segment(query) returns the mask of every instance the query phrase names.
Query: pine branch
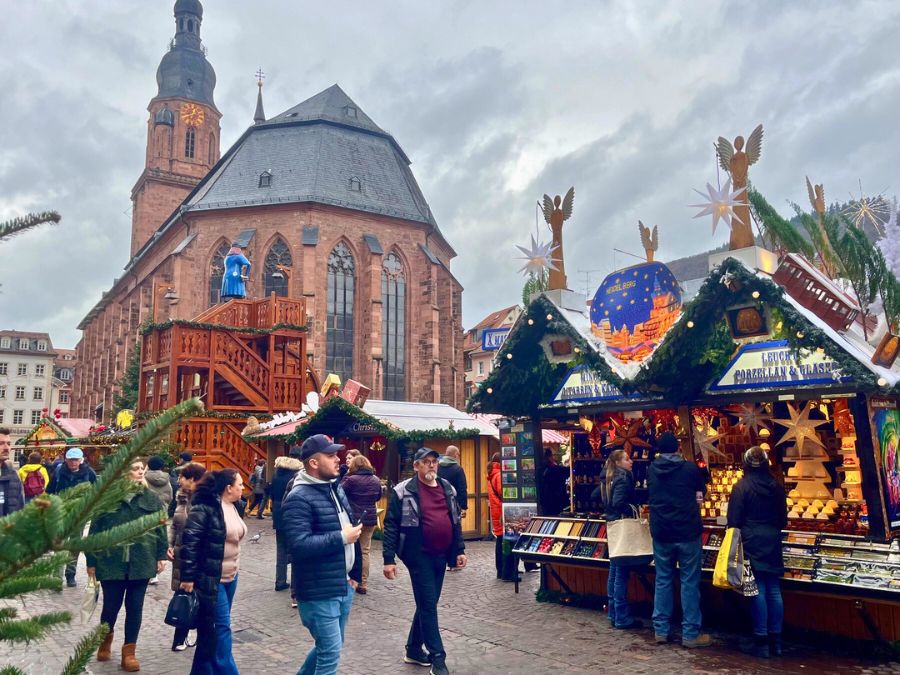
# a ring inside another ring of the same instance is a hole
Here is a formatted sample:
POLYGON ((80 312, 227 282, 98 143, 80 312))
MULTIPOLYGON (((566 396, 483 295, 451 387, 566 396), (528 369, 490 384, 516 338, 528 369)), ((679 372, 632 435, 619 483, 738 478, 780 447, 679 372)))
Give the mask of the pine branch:
POLYGON ((814 257, 815 251, 811 243, 804 238, 792 223, 780 216, 758 191, 751 189, 748 193, 748 198, 754 215, 763 225, 765 229, 765 235, 774 247, 783 249, 789 252, 799 253, 810 259, 814 257))
POLYGON ((27 675, 24 671, 18 668, 11 666, 7 666, 0 670, 0 675, 27 675))
POLYGON ((70 611, 45 613, 28 619, 0 621, 0 641, 6 641, 20 643, 41 639, 50 628, 63 624, 69 624, 72 618, 70 611))
POLYGON ((48 211, 39 213, 31 214, 21 217, 12 219, 4 222, 0 222, 0 241, 8 239, 27 230, 46 223, 59 223, 62 217, 55 211, 48 211))
POLYGON ((70 551, 93 552, 110 549, 136 539, 142 535, 159 527, 167 522, 167 513, 164 509, 159 512, 145 516, 100 532, 91 534, 84 538, 72 538, 65 543, 65 548, 70 551))
POLYGON ((38 590, 45 590, 62 591, 62 582, 58 573, 59 567, 52 576, 23 576, 21 573, 12 578, 0 583, 0 598, 7 598, 14 597, 38 590))
POLYGON ((87 664, 102 642, 109 631, 109 627, 104 623, 83 638, 76 648, 75 652, 66 664, 64 668, 61 672, 61 675, 79 675, 86 670, 87 664))

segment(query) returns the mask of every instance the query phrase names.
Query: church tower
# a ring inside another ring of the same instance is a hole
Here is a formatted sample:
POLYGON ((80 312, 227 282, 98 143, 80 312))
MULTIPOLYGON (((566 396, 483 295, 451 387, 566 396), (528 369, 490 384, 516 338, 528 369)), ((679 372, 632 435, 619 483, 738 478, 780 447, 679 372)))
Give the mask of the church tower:
POLYGON ((157 72, 158 94, 150 101, 145 168, 132 191, 133 213, 131 248, 132 257, 146 243, 161 224, 181 203, 187 195, 218 161, 220 153, 220 114, 213 100, 216 77, 200 38, 203 9, 200 0, 176 0, 174 7, 176 30, 168 52, 162 58, 157 72))

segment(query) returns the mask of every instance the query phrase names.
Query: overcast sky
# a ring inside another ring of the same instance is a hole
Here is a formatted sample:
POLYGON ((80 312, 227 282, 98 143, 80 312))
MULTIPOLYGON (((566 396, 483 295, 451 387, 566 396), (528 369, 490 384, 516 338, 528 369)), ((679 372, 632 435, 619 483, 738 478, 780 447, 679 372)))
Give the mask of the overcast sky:
MULTIPOLYGON (((576 187, 575 209, 564 235, 569 287, 584 291, 583 270, 591 270, 590 293, 610 270, 635 262, 612 248, 641 253, 637 221, 660 225, 658 260, 699 252, 727 241, 727 227, 712 236, 709 219, 693 220, 694 189, 717 180, 712 143, 718 135, 747 135, 760 121, 766 126, 761 161, 750 170, 751 181, 785 214, 790 200, 806 205, 804 175, 824 184, 828 199, 846 200, 851 193, 898 193, 897 158, 900 145, 900 65, 896 47, 900 3, 827 1, 679 2, 345 2, 206 0, 202 37, 218 79, 214 98, 222 113, 222 153, 252 121, 256 90, 253 74, 259 66, 266 72, 265 107, 271 117, 337 82, 381 127, 390 130, 412 160, 412 168, 444 234, 459 254, 451 268, 463 285, 464 326, 469 327, 491 310, 518 302, 523 281, 513 244, 525 244, 535 229, 535 200, 576 187)), ((0 328, 49 331, 56 346, 74 347, 80 336, 76 326, 127 263, 130 238, 130 190, 143 168, 148 102, 156 93, 155 71, 174 31, 171 0, 41 0, 5 5, 0 36, 0 219, 34 210, 58 209, 64 221, 0 244, 0 328)))

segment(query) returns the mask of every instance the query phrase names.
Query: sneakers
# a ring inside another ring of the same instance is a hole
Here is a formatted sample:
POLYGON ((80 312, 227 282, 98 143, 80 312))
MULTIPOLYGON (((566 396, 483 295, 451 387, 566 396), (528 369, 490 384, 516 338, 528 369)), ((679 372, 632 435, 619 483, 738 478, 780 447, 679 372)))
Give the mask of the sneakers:
POLYGON ((689 649, 709 647, 712 643, 712 637, 708 634, 699 634, 696 638, 690 639, 682 639, 682 646, 689 649))
POLYGON ((414 651, 407 650, 403 660, 404 663, 417 665, 425 667, 433 666, 431 656, 422 650, 414 651))
POLYGON ((298 603, 296 599, 297 598, 292 598, 291 601, 291 606, 292 608, 296 608, 298 607, 298 603))
POLYGON ((181 644, 177 644, 172 646, 172 651, 176 652, 185 651, 187 647, 186 644, 182 643, 181 644))
POLYGON ((449 671, 446 666, 445 659, 442 655, 441 657, 435 657, 431 665, 430 675, 449 675, 449 671))

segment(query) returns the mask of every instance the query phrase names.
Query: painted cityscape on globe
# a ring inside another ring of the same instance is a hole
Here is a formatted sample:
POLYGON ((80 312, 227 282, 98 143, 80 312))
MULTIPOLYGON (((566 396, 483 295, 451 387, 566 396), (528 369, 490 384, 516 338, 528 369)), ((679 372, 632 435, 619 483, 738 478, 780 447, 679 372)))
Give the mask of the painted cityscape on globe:
POLYGON ((647 262, 620 270, 608 275, 598 289, 592 301, 590 314, 593 334, 605 343, 608 351, 620 361, 640 363, 653 353, 663 337, 679 317, 682 305, 681 291, 677 281, 668 267, 658 262, 647 262))

